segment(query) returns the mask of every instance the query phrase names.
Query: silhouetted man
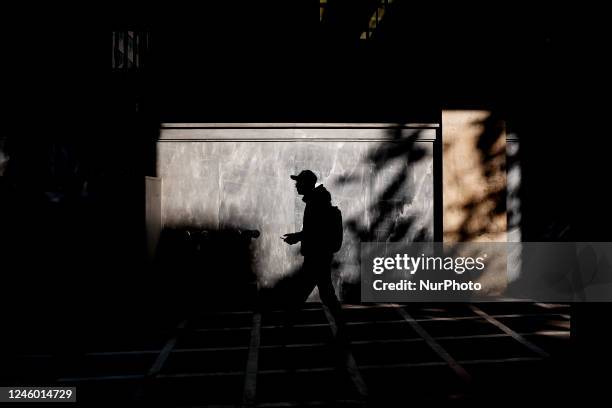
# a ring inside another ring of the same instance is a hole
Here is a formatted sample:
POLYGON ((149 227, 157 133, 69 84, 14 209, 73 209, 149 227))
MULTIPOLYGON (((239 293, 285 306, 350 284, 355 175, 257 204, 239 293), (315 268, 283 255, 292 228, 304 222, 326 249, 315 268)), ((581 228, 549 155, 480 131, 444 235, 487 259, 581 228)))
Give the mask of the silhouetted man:
MULTIPOLYGON (((341 323, 341 306, 336 296, 331 279, 331 265, 334 249, 330 246, 329 215, 332 208, 330 194, 323 185, 316 186, 317 176, 311 170, 303 170, 297 175, 289 176, 295 181, 298 194, 303 195, 303 200, 306 204, 304 214, 302 231, 286 234, 282 237, 285 242, 291 245, 301 242, 300 251, 304 258, 303 269, 304 278, 308 283, 305 289, 310 290, 316 285, 322 302, 329 308, 340 329, 341 323)), ((304 295, 309 296, 309 292, 304 295)))

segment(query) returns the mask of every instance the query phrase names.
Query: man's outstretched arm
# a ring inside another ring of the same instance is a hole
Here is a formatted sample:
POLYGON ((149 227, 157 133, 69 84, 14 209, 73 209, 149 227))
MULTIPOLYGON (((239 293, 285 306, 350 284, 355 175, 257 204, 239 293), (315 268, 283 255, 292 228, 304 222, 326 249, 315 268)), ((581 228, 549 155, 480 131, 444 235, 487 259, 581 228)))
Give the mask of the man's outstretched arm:
POLYGON ((303 236, 303 230, 299 232, 286 234, 281 237, 284 241, 290 245, 296 244, 296 243, 301 241, 303 236))

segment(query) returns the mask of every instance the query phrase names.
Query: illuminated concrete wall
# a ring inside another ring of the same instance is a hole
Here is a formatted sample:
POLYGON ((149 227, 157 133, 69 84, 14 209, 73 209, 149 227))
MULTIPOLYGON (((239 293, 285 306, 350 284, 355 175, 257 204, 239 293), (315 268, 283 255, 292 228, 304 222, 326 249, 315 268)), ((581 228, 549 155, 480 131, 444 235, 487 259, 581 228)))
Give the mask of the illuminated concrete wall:
POLYGON ((447 110, 442 115, 443 210, 443 238, 447 242, 490 241, 506 241, 507 224, 506 205, 506 138, 504 122, 487 111, 447 110))
MULTIPOLYGON (((508 240, 507 227, 508 223, 507 210, 508 201, 507 190, 507 149, 505 123, 489 111, 447 110, 442 114, 443 214, 443 241, 448 242, 504 242, 508 240)), ((486 273, 477 280, 492 293, 503 293, 507 285, 507 276, 493 273, 486 273)), ((499 262, 506 262, 505 258, 499 262)), ((515 253, 508 256, 514 257, 515 253)))
POLYGON ((409 127, 395 128, 387 126, 355 127, 349 128, 331 125, 317 128, 292 124, 271 128, 258 125, 231 125, 174 124, 163 127, 158 145, 158 174, 162 179, 162 214, 165 228, 188 227, 207 229, 241 228, 261 230, 261 237, 253 242, 254 262, 260 285, 271 286, 279 279, 299 267, 302 260, 297 246, 288 246, 280 238, 283 234, 301 230, 304 205, 289 176, 310 168, 331 193, 333 203, 342 209, 345 228, 343 248, 335 257, 339 264, 334 273, 335 284, 339 287, 358 282, 359 240, 396 241, 433 240, 433 145, 437 130, 432 127, 409 127))

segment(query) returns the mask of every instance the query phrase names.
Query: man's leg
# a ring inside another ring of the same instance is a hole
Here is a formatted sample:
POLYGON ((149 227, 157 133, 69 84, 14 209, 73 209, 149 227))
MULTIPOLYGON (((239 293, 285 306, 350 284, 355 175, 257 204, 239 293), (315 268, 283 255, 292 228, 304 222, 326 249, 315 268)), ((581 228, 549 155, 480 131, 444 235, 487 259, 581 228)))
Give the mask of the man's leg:
POLYGON ((299 313, 308 297, 316 284, 316 267, 313 265, 317 264, 310 259, 304 258, 302 269, 293 279, 288 288, 288 292, 285 301, 285 308, 284 331, 285 345, 292 341, 296 341, 296 331, 294 326, 298 319, 299 313))
POLYGON ((339 333, 344 331, 344 322, 342 316, 342 311, 341 304, 337 298, 331 279, 331 257, 329 258, 322 259, 317 269, 317 285, 321 300, 329 309, 336 323, 339 333))
POLYGON ((328 272, 328 274, 320 276, 317 281, 317 286, 319 291, 319 295, 322 301, 330 310, 334 316, 339 313, 341 309, 341 305, 336 295, 331 279, 331 276, 328 272))

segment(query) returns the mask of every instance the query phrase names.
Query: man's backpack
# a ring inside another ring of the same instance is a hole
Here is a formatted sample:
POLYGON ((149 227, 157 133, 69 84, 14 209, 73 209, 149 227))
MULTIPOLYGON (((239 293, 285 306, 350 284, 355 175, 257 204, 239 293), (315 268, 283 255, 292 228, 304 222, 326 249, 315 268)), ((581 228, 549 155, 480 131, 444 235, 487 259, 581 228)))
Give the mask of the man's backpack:
POLYGON ((342 214, 340 209, 336 206, 331 206, 329 212, 329 222, 328 226, 329 232, 329 247, 334 253, 339 251, 342 245, 343 239, 343 229, 342 214))

